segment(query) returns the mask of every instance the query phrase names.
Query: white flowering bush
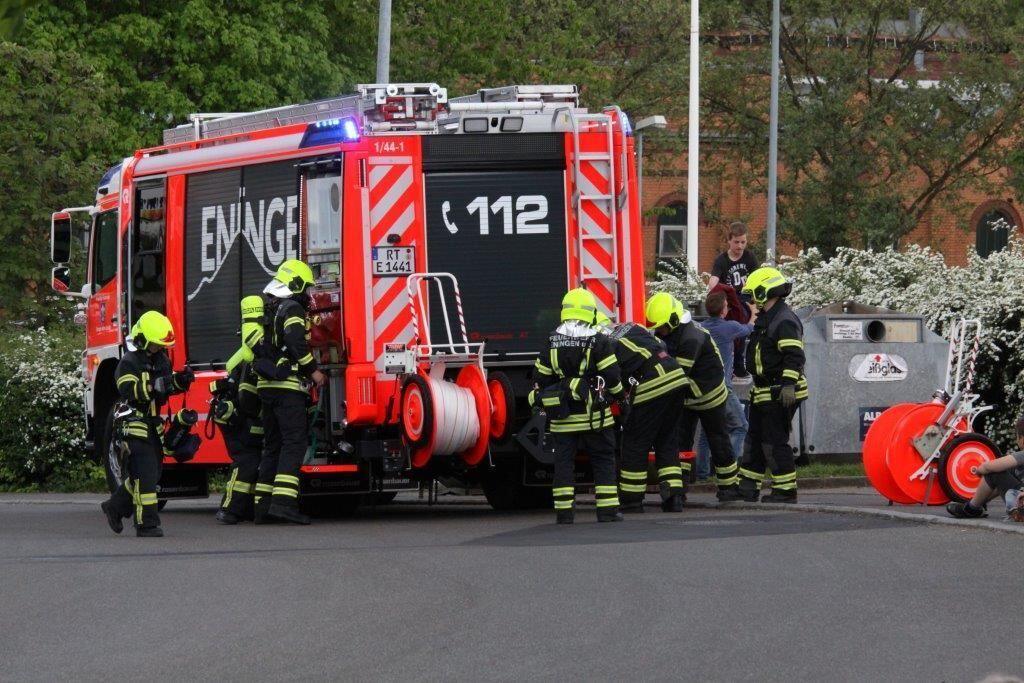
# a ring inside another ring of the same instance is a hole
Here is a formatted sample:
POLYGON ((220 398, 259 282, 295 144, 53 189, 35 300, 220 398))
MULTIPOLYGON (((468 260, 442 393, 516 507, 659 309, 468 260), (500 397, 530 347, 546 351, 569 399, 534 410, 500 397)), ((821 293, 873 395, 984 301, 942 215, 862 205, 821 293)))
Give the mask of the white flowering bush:
POLYGON ((79 364, 81 341, 40 328, 32 331, 23 331, 3 335, 0 352, 0 489, 13 490, 102 488, 103 472, 85 457, 82 382, 79 364))
MULTIPOLYGON (((1014 448, 1013 428, 1017 417, 1024 409, 1024 335, 1021 330, 1024 317, 1024 241, 1014 238, 1008 248, 983 259, 973 253, 964 267, 947 266, 941 253, 914 244, 902 250, 876 251, 842 248, 829 260, 812 248, 782 262, 780 268, 794 284, 789 301, 794 307, 823 305, 847 300, 923 315, 932 330, 947 338, 953 323, 961 317, 980 319, 984 327, 974 386, 985 404, 995 407, 974 426, 991 436, 1005 449, 1014 448)), ((680 272, 663 274, 648 285, 651 291, 668 291, 689 304, 703 299, 706 289, 693 271, 684 268, 680 272)))
POLYGON ((647 287, 650 292, 667 292, 687 305, 692 306, 703 302, 707 290, 706 279, 688 264, 685 259, 671 258, 659 259, 656 279, 647 283, 647 287))

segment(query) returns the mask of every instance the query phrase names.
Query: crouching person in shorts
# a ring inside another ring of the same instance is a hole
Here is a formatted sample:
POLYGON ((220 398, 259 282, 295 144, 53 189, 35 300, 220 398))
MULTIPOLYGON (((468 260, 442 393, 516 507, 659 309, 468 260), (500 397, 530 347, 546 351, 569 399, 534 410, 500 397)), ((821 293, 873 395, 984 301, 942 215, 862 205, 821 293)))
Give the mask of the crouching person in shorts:
POLYGON ((987 516, 985 504, 996 495, 1002 497, 1006 504, 1007 512, 1014 521, 1024 521, 1020 509, 1024 502, 1024 435, 1024 415, 1016 422, 1016 435, 1018 451, 994 460, 983 463, 971 470, 983 478, 972 498, 968 503, 950 502, 945 508, 954 518, 978 518, 987 516))

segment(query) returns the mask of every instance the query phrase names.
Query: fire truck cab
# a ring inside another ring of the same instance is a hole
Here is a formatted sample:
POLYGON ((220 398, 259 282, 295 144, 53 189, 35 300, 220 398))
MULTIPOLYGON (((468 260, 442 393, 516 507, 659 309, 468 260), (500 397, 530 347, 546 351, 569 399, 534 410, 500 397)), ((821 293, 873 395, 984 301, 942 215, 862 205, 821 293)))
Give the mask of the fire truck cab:
MULTIPOLYGON (((192 115, 190 123, 166 130, 162 146, 137 151, 104 174, 93 205, 54 212, 51 236, 54 290, 81 299, 88 346, 82 354, 88 439, 107 468, 111 486, 121 477, 109 443, 111 409, 117 397, 112 375, 131 325, 147 309, 165 312, 178 332, 171 363, 195 369, 198 379, 187 394, 172 400, 169 410, 190 406, 206 418, 208 381, 222 376, 225 362, 239 348, 240 298, 260 292, 284 259, 303 258, 314 270, 311 345, 329 379, 312 409, 312 441, 302 468, 302 497, 346 495, 378 500, 437 481, 455 490, 481 488, 496 508, 524 507, 549 500, 550 470, 539 425, 526 404, 534 361, 559 319, 560 298, 569 287, 587 286, 612 320, 642 320, 644 290, 637 183, 629 118, 615 106, 593 113, 579 106, 576 86, 538 85, 491 88, 453 99, 437 84, 363 84, 354 95, 251 113, 192 115), (87 254, 81 293, 70 285, 73 213, 88 215, 87 254)), ((205 439, 194 461, 180 465, 167 460, 159 492, 162 498, 207 495, 207 472, 230 462, 219 436, 205 439)), ((580 462, 580 483, 590 480, 586 462, 580 462)))

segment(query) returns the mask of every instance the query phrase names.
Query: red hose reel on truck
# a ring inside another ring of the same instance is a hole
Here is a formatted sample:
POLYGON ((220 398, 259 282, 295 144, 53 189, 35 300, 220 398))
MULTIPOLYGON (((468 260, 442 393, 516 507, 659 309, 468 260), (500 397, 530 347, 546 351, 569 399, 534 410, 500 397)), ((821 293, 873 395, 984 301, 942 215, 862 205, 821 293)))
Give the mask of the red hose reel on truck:
POLYGON ((952 500, 964 502, 971 498, 982 478, 972 471, 978 464, 1001 457, 1000 449, 986 436, 971 431, 975 418, 992 407, 977 405, 979 397, 972 392, 976 361, 980 346, 981 321, 960 319, 953 327, 950 341, 945 388, 936 392, 932 402, 898 404, 887 409, 876 419, 867 432, 862 450, 865 472, 869 481, 879 493, 894 503, 940 505, 952 500))
POLYGON ((457 280, 451 273, 415 273, 408 277, 406 286, 412 313, 415 343, 407 347, 387 347, 385 365, 403 364, 405 369, 400 398, 400 423, 403 436, 410 449, 412 465, 416 468, 424 468, 434 455, 457 455, 470 467, 479 464, 487 454, 490 440, 506 440, 511 429, 514 406, 514 397, 510 380, 503 373, 495 372, 489 377, 483 366, 483 343, 469 343, 457 280), (447 343, 431 344, 427 301, 432 283, 446 332, 447 343), (445 282, 451 285, 461 342, 456 340, 452 328, 445 282), (449 371, 456 368, 458 372, 452 381, 449 371))

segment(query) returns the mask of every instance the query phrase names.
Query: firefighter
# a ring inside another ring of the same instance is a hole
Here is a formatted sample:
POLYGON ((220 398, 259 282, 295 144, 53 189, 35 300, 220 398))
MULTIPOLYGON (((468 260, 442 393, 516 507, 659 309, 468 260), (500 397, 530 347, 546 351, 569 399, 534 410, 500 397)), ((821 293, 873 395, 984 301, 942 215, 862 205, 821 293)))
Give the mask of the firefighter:
MULTIPOLYGON (((724 366, 719 352, 710 334, 705 329, 693 322, 691 314, 668 293, 657 293, 647 301, 646 316, 656 335, 665 341, 668 352, 674 356, 686 375, 687 379, 679 425, 680 429, 679 444, 683 450, 692 450, 698 420, 707 435, 718 487, 717 496, 720 501, 737 500, 738 466, 731 445, 727 424, 726 402, 728 394, 724 379, 724 366)), ((673 499, 670 509, 681 510, 685 497, 685 490, 679 499, 673 499)), ((691 469, 690 462, 681 466, 686 475, 691 469)))
POLYGON ((687 382, 686 377, 675 358, 668 353, 663 342, 642 326, 629 322, 613 327, 607 316, 598 312, 598 325, 612 341, 623 379, 630 382, 629 408, 621 418, 623 423, 619 488, 623 511, 642 512, 648 474, 648 452, 654 450, 663 511, 681 509, 683 488, 682 471, 679 460, 678 431, 679 414, 683 401, 682 393, 687 382))
POLYGON ((262 298, 257 295, 243 298, 241 302, 242 325, 241 330, 243 345, 229 360, 226 367, 228 376, 210 383, 212 420, 219 427, 232 462, 230 474, 216 519, 220 524, 231 525, 254 518, 254 496, 263 445, 263 428, 255 375, 252 365, 255 355, 253 350, 263 338, 263 321, 264 307, 262 298))
POLYGON ((115 370, 115 380, 121 403, 116 406, 113 437, 128 451, 128 475, 110 498, 100 505, 114 533, 121 533, 123 529, 122 518, 133 517, 138 537, 163 537, 158 513, 157 486, 159 480, 163 451, 164 424, 159 412, 170 396, 186 391, 194 379, 191 369, 173 373, 166 350, 175 344, 175 336, 171 322, 160 312, 149 311, 140 316, 130 332, 130 348, 122 357, 115 370))
POLYGON ((307 407, 309 379, 321 386, 325 379, 308 347, 308 311, 310 303, 308 292, 314 281, 311 269, 302 261, 290 259, 281 264, 273 280, 263 289, 267 297, 264 315, 264 341, 268 356, 256 359, 255 366, 259 374, 258 392, 261 403, 264 442, 257 483, 254 515, 256 524, 277 520, 309 525, 310 519, 298 510, 299 472, 308 442, 307 407))
POLYGON ((793 287, 776 268, 761 267, 750 275, 742 291, 750 296, 760 311, 747 350, 747 366, 755 376, 751 394, 750 427, 746 438, 744 458, 741 464, 739 489, 741 500, 757 502, 765 476, 767 462, 772 465, 772 493, 761 498, 764 503, 794 503, 798 500, 794 458, 789 442, 792 422, 797 406, 808 397, 808 383, 803 373, 805 361, 802 323, 784 300, 793 287))
POLYGON ((553 497, 557 524, 572 524, 574 520, 575 480, 575 458, 580 451, 589 454, 594 476, 598 522, 618 522, 624 518, 620 511, 615 469, 615 418, 608 403, 608 397, 621 398, 625 395, 618 364, 610 340, 595 329, 597 306, 594 296, 584 288, 569 290, 562 300, 561 323, 550 335, 548 344, 535 362, 536 386, 529 396, 529 403, 547 413, 554 456, 553 497))

